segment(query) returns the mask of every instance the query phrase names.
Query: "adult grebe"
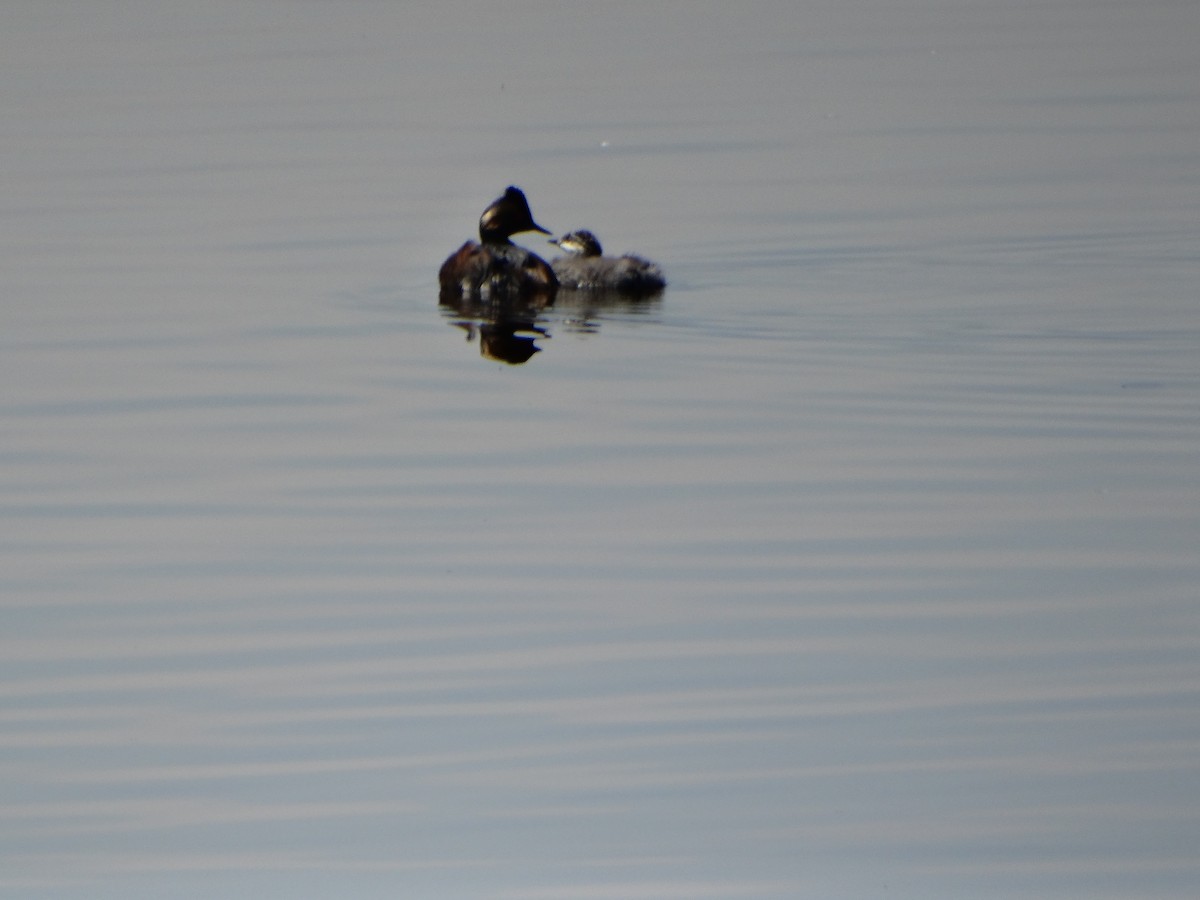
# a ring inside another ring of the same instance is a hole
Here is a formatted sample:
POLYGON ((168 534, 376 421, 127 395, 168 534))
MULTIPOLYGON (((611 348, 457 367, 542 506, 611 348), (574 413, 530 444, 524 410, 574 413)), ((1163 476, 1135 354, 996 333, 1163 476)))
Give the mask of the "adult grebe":
POLYGON ((523 192, 511 185, 501 197, 492 202, 484 211, 479 222, 480 242, 468 241, 446 260, 438 273, 442 298, 467 297, 485 299, 526 299, 552 297, 558 286, 558 281, 551 267, 537 255, 509 241, 513 234, 530 231, 552 234, 535 222, 523 192))

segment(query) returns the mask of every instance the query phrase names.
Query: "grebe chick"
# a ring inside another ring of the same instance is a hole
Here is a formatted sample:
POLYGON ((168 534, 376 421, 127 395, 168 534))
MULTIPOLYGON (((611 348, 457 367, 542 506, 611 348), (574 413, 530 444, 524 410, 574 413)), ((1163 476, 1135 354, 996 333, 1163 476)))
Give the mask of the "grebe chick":
POLYGON ((618 257, 605 257, 597 237, 587 229, 564 234, 560 239, 548 241, 564 250, 568 255, 554 259, 551 264, 561 287, 580 290, 608 290, 628 294, 650 294, 659 292, 665 287, 666 281, 661 270, 656 264, 640 257, 628 254, 618 257))
POLYGON ((558 281, 551 267, 537 255, 513 243, 508 239, 514 234, 536 230, 547 235, 552 233, 535 222, 523 191, 511 185, 501 197, 492 202, 483 212, 479 221, 479 243, 467 241, 444 262, 439 272, 439 282, 443 299, 462 297, 486 299, 514 299, 551 298, 557 289, 558 281))

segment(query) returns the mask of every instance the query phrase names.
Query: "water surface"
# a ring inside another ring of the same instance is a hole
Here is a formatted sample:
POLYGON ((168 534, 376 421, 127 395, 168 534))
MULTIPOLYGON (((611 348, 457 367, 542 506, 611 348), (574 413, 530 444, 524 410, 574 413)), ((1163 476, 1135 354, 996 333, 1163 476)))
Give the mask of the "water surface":
POLYGON ((2 41, 5 297, 0 345, 0 894, 16 898, 274 896, 568 898, 1189 897, 1200 875, 1200 630, 1195 587, 1200 581, 1199 59, 1193 3, 893 3, 440 5, 424 12, 383 4, 29 4, 10 11, 2 41), (538 351, 516 366, 487 355, 476 321, 438 309, 435 270, 508 183, 521 185, 547 228, 592 227, 612 251, 636 250, 661 262, 672 284, 647 303, 606 303, 568 296, 527 324, 538 351))

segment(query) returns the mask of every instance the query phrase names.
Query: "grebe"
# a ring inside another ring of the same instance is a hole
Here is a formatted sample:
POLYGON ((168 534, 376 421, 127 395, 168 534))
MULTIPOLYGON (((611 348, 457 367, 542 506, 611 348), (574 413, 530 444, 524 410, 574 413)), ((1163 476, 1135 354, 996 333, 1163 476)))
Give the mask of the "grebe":
POLYGON ((466 297, 492 300, 503 299, 525 299, 553 297, 559 283, 549 264, 535 254, 510 242, 509 238, 514 234, 530 231, 552 234, 535 222, 523 192, 511 185, 501 197, 492 202, 484 211, 479 222, 480 242, 468 241, 445 261, 438 274, 442 298, 466 297))
POLYGON ((598 240, 591 231, 577 230, 549 242, 566 251, 568 255, 553 259, 552 267, 561 287, 580 290, 606 290, 629 294, 650 294, 659 292, 665 287, 666 281, 659 266, 647 260, 630 254, 619 257, 604 257, 598 240))

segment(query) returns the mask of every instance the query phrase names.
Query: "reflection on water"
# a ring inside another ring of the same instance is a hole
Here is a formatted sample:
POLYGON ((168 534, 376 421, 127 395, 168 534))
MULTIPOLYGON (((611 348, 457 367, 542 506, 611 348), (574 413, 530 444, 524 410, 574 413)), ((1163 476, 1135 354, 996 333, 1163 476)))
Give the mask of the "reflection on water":
POLYGON ((605 317, 648 317, 662 304, 662 293, 646 296, 630 295, 615 291, 560 289, 551 300, 543 297, 530 302, 519 300, 492 300, 475 297, 442 297, 440 303, 443 316, 455 327, 466 332, 468 341, 478 340, 481 355, 486 359, 515 365, 527 362, 544 347, 538 345, 538 340, 551 338, 555 332, 582 334, 597 334, 605 317))
POLYGON ((536 324, 540 312, 546 303, 529 304, 519 300, 492 300, 467 297, 457 297, 442 301, 443 311, 453 326, 466 330, 468 342, 478 338, 480 353, 486 359, 514 364, 524 364, 540 349, 534 341, 549 334, 546 329, 536 324))
POLYGON ((11 4, 0 33, 6 192, 0 230, 5 289, 0 355, 0 887, 3 898, 419 897, 587 900, 707 898, 1182 898, 1200 884, 1200 319, 1196 315, 1200 77, 1195 4, 914 0, 846 4, 606 3, 574 7, 349 3, 279 6, 216 0, 201 4, 11 4), (436 269, 497 185, 524 184, 555 234, 581 223, 663 263, 672 287, 646 300, 561 290, 553 302, 433 302, 436 269))

